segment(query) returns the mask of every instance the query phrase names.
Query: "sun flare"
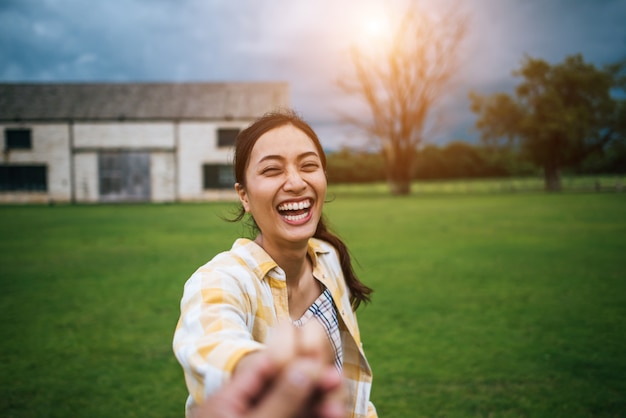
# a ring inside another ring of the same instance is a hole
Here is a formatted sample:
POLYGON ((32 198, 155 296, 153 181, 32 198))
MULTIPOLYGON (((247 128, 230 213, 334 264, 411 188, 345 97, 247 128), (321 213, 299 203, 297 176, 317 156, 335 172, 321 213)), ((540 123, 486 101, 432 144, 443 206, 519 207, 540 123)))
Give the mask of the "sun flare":
POLYGON ((358 16, 357 24, 355 28, 356 30, 353 34, 353 38, 356 44, 365 50, 376 51, 385 48, 391 33, 391 26, 388 17, 385 13, 369 11, 369 13, 364 13, 358 16))
POLYGON ((370 38, 379 38, 384 36, 388 33, 389 29, 389 25, 387 21, 382 17, 370 17, 364 21, 363 26, 363 31, 366 36, 370 38))

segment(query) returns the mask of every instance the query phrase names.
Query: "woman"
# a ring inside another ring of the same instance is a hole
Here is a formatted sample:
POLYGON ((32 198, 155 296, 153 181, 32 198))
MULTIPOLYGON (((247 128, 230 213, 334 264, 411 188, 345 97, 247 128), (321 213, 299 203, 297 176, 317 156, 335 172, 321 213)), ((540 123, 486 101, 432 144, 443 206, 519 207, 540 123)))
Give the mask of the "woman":
POLYGON ((309 125, 292 112, 268 113, 240 133, 236 141, 234 162, 236 189, 241 205, 238 221, 250 215, 257 232, 255 240, 238 239, 229 251, 220 254, 193 274, 186 284, 181 304, 181 315, 174 337, 174 351, 183 368, 190 393, 187 404, 188 412, 229 378, 258 360, 278 323, 287 320, 300 327, 311 320, 323 325, 334 354, 335 367, 343 374, 348 391, 350 417, 376 417, 375 409, 369 400, 372 374, 362 349, 355 311, 361 302, 368 302, 372 290, 359 281, 353 271, 347 248, 341 240, 329 232, 321 215, 326 194, 325 155, 318 138, 309 125))

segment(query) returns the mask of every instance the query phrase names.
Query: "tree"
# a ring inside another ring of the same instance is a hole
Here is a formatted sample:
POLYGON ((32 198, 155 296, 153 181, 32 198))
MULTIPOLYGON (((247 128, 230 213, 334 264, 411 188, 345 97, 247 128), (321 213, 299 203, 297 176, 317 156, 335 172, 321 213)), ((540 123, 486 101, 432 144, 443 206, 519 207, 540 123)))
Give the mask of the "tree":
POLYGON ((513 72, 515 76, 523 77, 523 81, 518 85, 513 96, 501 92, 486 97, 470 92, 471 110, 478 115, 476 126, 481 132, 482 140, 489 146, 517 146, 527 159, 543 169, 546 191, 561 191, 561 169, 568 167, 574 167, 582 163, 586 157, 603 149, 606 145, 616 141, 624 141, 626 129, 625 79, 622 64, 609 65, 601 69, 585 61, 581 55, 574 55, 565 58, 562 63, 551 65, 544 60, 525 57, 520 69, 513 72))
POLYGON ((361 183, 383 181, 385 178, 384 165, 382 158, 379 154, 373 153, 354 151, 343 147, 340 151, 327 154, 327 175, 329 183, 361 183))
POLYGON ((416 152, 423 140, 428 119, 455 73, 459 46, 466 31, 466 19, 455 9, 450 9, 438 17, 414 5, 408 9, 390 31, 388 42, 380 54, 368 53, 368 48, 355 46, 351 49, 354 76, 340 80, 339 85, 346 92, 364 100, 372 116, 367 120, 351 117, 348 121, 365 131, 367 135, 378 140, 384 157, 387 177, 392 194, 408 194, 415 163, 416 152))

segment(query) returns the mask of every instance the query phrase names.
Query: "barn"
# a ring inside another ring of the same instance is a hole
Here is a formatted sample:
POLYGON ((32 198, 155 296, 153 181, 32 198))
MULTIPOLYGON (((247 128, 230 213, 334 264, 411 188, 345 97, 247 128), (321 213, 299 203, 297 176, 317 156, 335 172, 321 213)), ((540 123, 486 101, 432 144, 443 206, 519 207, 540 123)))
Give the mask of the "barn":
POLYGON ((238 132, 255 119, 268 111, 289 106, 289 85, 283 82, 255 83, 0 83, 0 127, 4 134, 0 164, 0 203, 36 203, 171 202, 234 199, 232 165, 233 144, 238 132))

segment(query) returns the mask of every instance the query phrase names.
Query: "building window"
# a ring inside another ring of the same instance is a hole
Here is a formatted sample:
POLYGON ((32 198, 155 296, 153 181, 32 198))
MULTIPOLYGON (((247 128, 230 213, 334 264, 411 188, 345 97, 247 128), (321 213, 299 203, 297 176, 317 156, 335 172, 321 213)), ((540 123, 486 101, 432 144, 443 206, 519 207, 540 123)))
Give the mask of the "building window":
POLYGON ((23 128, 6 128, 5 131, 5 150, 16 149, 31 149, 32 147, 31 130, 23 128))
POLYGON ((232 147, 235 145, 236 139, 241 129, 233 128, 219 128, 218 131, 218 147, 232 147))
POLYGON ((235 181, 232 165, 222 164, 205 164, 203 167, 203 189, 230 189, 234 187, 235 181))
POLYGON ((46 165, 0 165, 0 191, 47 191, 47 169, 46 165))

